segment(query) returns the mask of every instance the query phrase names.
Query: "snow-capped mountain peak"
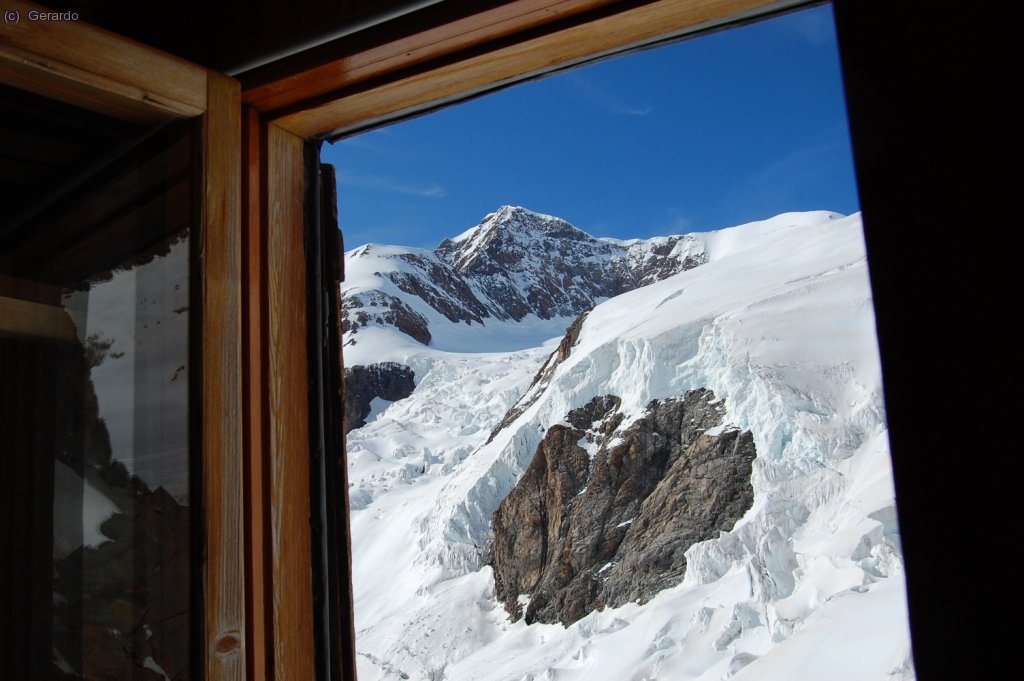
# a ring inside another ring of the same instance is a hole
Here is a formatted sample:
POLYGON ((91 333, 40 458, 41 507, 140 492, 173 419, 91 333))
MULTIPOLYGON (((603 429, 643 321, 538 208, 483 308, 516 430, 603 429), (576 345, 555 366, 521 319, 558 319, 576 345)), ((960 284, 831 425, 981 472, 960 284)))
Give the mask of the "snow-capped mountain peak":
POLYGON ((551 322, 548 329, 551 336, 561 333, 569 321, 601 301, 700 265, 706 261, 701 240, 693 235, 661 237, 626 242, 595 238, 562 219, 516 206, 503 206, 457 237, 445 240, 433 251, 375 245, 362 246, 346 254, 346 270, 349 274, 342 310, 349 342, 365 328, 396 328, 417 341, 441 349, 452 349, 442 341, 451 331, 451 325, 490 326, 521 322, 528 318, 551 322))
POLYGON ((558 248, 562 243, 592 241, 593 237, 578 229, 563 219, 535 212, 519 206, 506 205, 484 217, 481 223, 453 239, 445 239, 437 249, 438 254, 460 272, 473 271, 484 259, 499 260, 507 264, 517 259, 522 261, 528 253, 538 248, 554 246, 558 248))

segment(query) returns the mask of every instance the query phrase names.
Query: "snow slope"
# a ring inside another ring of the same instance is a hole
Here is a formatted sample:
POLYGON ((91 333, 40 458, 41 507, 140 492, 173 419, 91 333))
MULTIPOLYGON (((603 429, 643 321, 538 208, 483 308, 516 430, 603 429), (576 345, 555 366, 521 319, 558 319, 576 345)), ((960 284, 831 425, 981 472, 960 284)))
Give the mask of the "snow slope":
MULTIPOLYGON (((448 326, 451 342, 423 346, 393 329, 363 328, 353 352, 376 361, 401 361, 415 370, 417 387, 410 398, 378 407, 374 420, 348 436, 359 674, 361 681, 404 679, 468 681, 757 679, 880 680, 912 678, 903 579, 869 285, 859 217, 815 212, 788 214, 726 230, 692 235, 707 255, 706 264, 602 302, 587 317, 575 346, 519 417, 486 442, 507 411, 526 393, 535 374, 560 339, 550 332, 569 323, 564 319, 448 326), (754 505, 732 530, 689 549, 685 580, 649 602, 592 613, 571 626, 513 623, 494 599, 490 568, 484 565, 491 514, 525 469, 545 429, 598 394, 617 394, 625 411, 637 416, 651 399, 678 396, 697 387, 710 388, 726 405, 730 425, 752 430, 758 454, 753 473, 754 505)), ((353 269, 349 286, 371 286, 372 270, 353 269)), ((445 322, 431 318, 435 339, 445 322)))

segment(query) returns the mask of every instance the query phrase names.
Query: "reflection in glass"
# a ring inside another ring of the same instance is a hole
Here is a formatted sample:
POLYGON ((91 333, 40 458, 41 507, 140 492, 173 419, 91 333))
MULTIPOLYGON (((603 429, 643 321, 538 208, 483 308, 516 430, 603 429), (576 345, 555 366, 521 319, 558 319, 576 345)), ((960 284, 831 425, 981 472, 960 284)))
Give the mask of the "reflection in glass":
POLYGON ((63 295, 62 302, 74 322, 80 356, 69 359, 69 373, 85 371, 84 381, 69 376, 68 387, 77 382, 82 440, 57 447, 54 482, 54 656, 56 666, 73 678, 181 679, 187 670, 189 612, 188 411, 187 238, 180 238, 164 256, 116 273, 108 280, 63 295))
MULTIPOLYGON (((97 172, 50 197, 26 206, 0 227, 0 449, 10 464, 5 477, 1 541, 20 558, 0 568, 4 589, 4 614, 13 633, 0 666, 1 678, 179 681, 190 678, 193 607, 190 488, 189 298, 190 230, 193 214, 193 125, 185 122, 156 131, 121 130, 123 142, 97 172)), ((53 105, 39 104, 48 114, 72 115, 53 105)))

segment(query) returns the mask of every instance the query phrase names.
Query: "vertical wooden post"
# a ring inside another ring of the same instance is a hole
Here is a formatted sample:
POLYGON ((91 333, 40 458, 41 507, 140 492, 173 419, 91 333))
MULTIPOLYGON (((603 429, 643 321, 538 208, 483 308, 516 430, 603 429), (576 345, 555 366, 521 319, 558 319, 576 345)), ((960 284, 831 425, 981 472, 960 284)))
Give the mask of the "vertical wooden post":
POLYGON ((243 381, 245 420, 245 513, 246 554, 247 666, 250 679, 269 679, 268 670, 269 651, 268 646, 269 627, 272 620, 266 609, 273 599, 267 595, 270 585, 267 572, 270 561, 268 543, 264 541, 264 529, 269 526, 269 494, 267 484, 267 452, 264 422, 264 371, 265 365, 264 346, 265 266, 263 205, 264 191, 265 128, 258 113, 251 108, 244 111, 243 149, 245 173, 242 187, 243 217, 243 353, 244 373, 243 381))
POLYGON ((309 435, 306 265, 304 247, 304 140, 272 124, 267 127, 265 170, 266 174, 266 261, 267 303, 265 312, 267 369, 265 375, 267 409, 264 413, 269 460, 271 569, 272 592, 273 678, 277 681, 308 681, 314 678, 314 661, 310 513, 310 458, 309 435))
POLYGON ((202 403, 202 483, 205 524, 204 597, 205 601, 204 638, 206 678, 213 681, 245 679, 245 585, 243 563, 243 468, 241 342, 241 224, 240 205, 241 153, 240 88, 237 81, 210 72, 207 83, 207 109, 203 122, 203 202, 200 252, 202 317, 201 362, 200 372, 202 403))

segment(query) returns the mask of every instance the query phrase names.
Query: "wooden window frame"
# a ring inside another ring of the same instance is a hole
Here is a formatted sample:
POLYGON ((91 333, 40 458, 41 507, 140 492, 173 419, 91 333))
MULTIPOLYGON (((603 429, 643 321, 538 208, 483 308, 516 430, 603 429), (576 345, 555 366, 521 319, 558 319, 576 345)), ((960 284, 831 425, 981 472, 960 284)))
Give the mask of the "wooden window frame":
POLYGON ((280 76, 281 66, 271 66, 242 75, 243 103, 260 111, 276 125, 302 138, 336 137, 397 120, 551 72, 666 41, 692 36, 827 1, 823 0, 516 0, 393 40, 370 43, 351 54, 345 40, 318 50, 317 64, 280 76))
MULTIPOLYGON (((264 223, 265 229, 247 228, 249 238, 267 240, 251 247, 250 283, 268 294, 266 303, 248 308, 264 318, 249 321, 247 329, 264 328, 262 342, 270 345, 250 357, 262 356, 266 364, 246 368, 251 378, 262 371, 261 379, 250 382, 251 404, 255 410, 261 394, 269 394, 270 433, 262 431, 262 457, 283 467, 270 469, 269 495, 250 495, 278 510, 288 498, 308 499, 307 387, 304 380, 309 367, 303 339, 288 330, 305 329, 304 307, 299 303, 307 264, 300 249, 306 188, 302 183, 305 142, 335 137, 406 118, 534 77, 640 47, 732 26, 774 13, 821 3, 815 0, 658 0, 638 3, 627 0, 516 0, 453 22, 324 60, 316 65, 269 81, 260 73, 242 75, 245 110, 249 224, 264 223)), ((307 563, 310 552, 308 519, 274 515, 268 524, 274 533, 250 535, 253 541, 274 542, 261 568, 262 597, 250 613, 260 623, 254 647, 267 653, 252 663, 257 678, 313 679, 311 580, 307 563), (284 552, 279 531, 287 526, 295 532, 290 550, 284 552), (288 602, 287 613, 277 606, 288 602)), ((355 660, 341 660, 344 678, 355 679, 355 660)), ((253 445, 259 437, 260 413, 251 413, 253 445)), ((354 614, 340 613, 354 637, 354 614)), ((251 508, 253 518, 267 509, 251 508)))
MULTIPOLYGON (((354 54, 345 41, 316 50, 316 64, 290 59, 233 79, 80 22, 0 24, 0 82, 119 118, 147 122, 202 116, 202 218, 200 229, 201 418, 203 533, 204 672, 207 679, 307 680, 314 678, 310 511, 310 463, 305 220, 307 145, 314 140, 348 134, 437 108, 546 73, 659 42, 708 31, 813 4, 815 0, 513 0, 393 38, 361 44, 354 54)), ((22 14, 40 8, 22 0, 8 0, 4 9, 22 14)), ((355 659, 346 659, 342 675, 354 677, 355 659)), ((351 633, 353 614, 342 612, 351 633)))
POLYGON ((193 549, 203 556, 201 572, 194 580, 203 589, 203 675, 208 679, 245 679, 245 601, 243 523, 242 375, 240 354, 241 319, 240 142, 240 84, 236 81, 78 21, 30 22, 28 12, 47 9, 19 0, 8 0, 4 12, 18 12, 21 21, 0 24, 0 82, 122 120, 150 123, 201 117, 202 157, 200 172, 202 211, 197 231, 198 253, 201 344, 198 371, 201 431, 200 435, 202 492, 203 545, 193 549))
MULTIPOLYGON (((664 41, 702 33, 815 4, 821 0, 659 0, 643 2, 624 0, 515 0, 493 9, 386 43, 368 45, 356 53, 327 58, 320 63, 275 79, 258 72, 242 76, 246 148, 246 176, 249 238, 266 240, 251 244, 247 285, 268 300, 262 305, 249 305, 250 314, 264 316, 247 322, 251 343, 270 343, 260 352, 250 352, 249 376, 263 375, 249 384, 253 447, 262 447, 271 480, 250 480, 250 489, 269 489, 249 510, 252 518, 267 517, 267 502, 273 510, 264 528, 249 535, 254 543, 272 536, 275 547, 266 547, 261 578, 268 587, 253 604, 251 617, 261 623, 252 639, 254 678, 313 679, 313 634, 308 559, 311 550, 308 517, 289 517, 284 500, 307 500, 291 509, 309 509, 309 442, 304 428, 309 417, 304 380, 309 367, 304 339, 293 332, 307 324, 300 298, 307 267, 300 250, 305 193, 303 156, 306 142, 346 135, 428 111, 554 71, 664 41), (273 425, 270 434, 255 427, 268 414, 272 425, 286 414, 291 425, 273 425), (286 527, 291 533, 293 556, 278 544, 286 527), (272 397, 259 413, 261 395, 272 397), (289 603, 291 611, 282 613, 277 604, 289 603)), ((341 660, 344 678, 355 678, 355 658, 341 660)), ((354 637, 354 612, 341 613, 354 637)), ((345 642, 335 641, 337 650, 346 650, 345 642)))

